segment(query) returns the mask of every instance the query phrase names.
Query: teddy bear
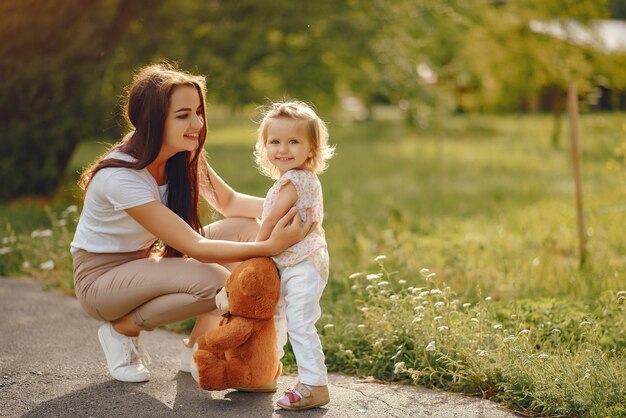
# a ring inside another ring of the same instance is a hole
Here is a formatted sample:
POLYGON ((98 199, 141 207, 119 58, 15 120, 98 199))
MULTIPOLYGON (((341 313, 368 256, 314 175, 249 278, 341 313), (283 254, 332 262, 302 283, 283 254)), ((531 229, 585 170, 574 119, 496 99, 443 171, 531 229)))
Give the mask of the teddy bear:
POLYGON ((219 309, 227 311, 218 328, 209 330, 195 343, 191 368, 192 375, 201 388, 207 390, 223 390, 229 388, 253 391, 276 391, 276 381, 282 370, 282 365, 279 360, 276 342, 276 331, 273 318, 280 294, 280 278, 274 262, 269 258, 259 257, 242 262, 232 273, 216 296, 216 304, 219 309))

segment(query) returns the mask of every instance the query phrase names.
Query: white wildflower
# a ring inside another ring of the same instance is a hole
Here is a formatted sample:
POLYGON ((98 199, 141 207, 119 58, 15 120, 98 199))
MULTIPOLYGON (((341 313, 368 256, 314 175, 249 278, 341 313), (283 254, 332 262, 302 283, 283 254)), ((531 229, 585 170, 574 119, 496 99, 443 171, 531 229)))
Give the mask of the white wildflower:
POLYGON ((343 352, 348 355, 352 355, 353 354, 352 350, 347 349, 343 352))
POLYGON ((503 327, 502 324, 496 324, 492 326, 494 327, 492 328, 497 329, 501 329, 503 327))
POLYGON ((379 278, 381 276, 378 274, 368 274, 366 277, 366 279, 372 281, 370 280, 375 280, 379 278))
POLYGON ((580 326, 591 325, 591 322, 589 321, 583 321, 579 324, 580 326))
POLYGON ((435 316, 433 319, 436 321, 438 321, 444 318, 441 316, 435 316))
POLYGON ((67 220, 65 219, 62 219, 55 221, 55 225, 58 226, 65 226, 67 224, 67 220))
POLYGON ((591 375, 590 369, 589 371, 588 368, 585 372, 584 377, 583 375, 583 380, 587 380, 591 375))
POLYGON ((354 273, 350 275, 349 274, 349 279, 354 279, 358 277, 362 276, 362 273, 360 272, 356 272, 358 273, 354 273))
POLYGON ((401 372, 406 370, 405 362, 399 362, 394 365, 394 374, 397 374, 401 372))
POLYGON ((36 230, 32 231, 30 235, 32 239, 33 238, 44 237, 48 237, 52 236, 52 231, 49 229, 45 229, 47 230, 36 230))
POLYGON ((421 273, 425 278, 430 272, 430 270, 426 268, 422 268, 420 271, 420 275, 421 273))
POLYGON ((422 321, 423 319, 423 318, 418 316, 413 319, 412 324, 416 324, 422 321))
POLYGON ((419 312, 424 310, 425 308, 422 306, 416 306, 414 309, 414 311, 419 312))
POLYGON ((359 289, 359 286, 355 284, 356 285, 352 285, 351 287, 351 290, 356 291, 359 289))
POLYGON ((53 260, 49 260, 45 262, 40 264, 39 267, 42 270, 50 270, 54 269, 55 265, 54 261, 53 260))
POLYGON ((327 324, 322 327, 325 329, 329 329, 334 328, 334 324, 327 324))
POLYGON ((440 301, 438 303, 437 301, 434 305, 435 308, 438 309, 444 306, 445 304, 444 302, 440 301))
POLYGON ((22 268, 25 269, 29 269, 31 266, 30 262, 26 261, 25 260, 22 264, 22 268))
POLYGON ((358 327, 356 328, 363 329, 366 327, 364 324, 360 324, 356 326, 358 327))
POLYGON ((426 280, 428 280, 436 275, 436 273, 432 272, 434 273, 431 273, 426 276, 426 280))
POLYGON ((476 351, 479 357, 480 356, 487 356, 488 354, 488 352, 484 350, 480 350, 480 349, 476 351))
POLYGON ((73 213, 77 212, 78 208, 76 205, 71 205, 67 207, 63 212, 65 214, 73 213))
POLYGON ((399 282, 398 283, 401 285, 402 285, 406 284, 406 280, 402 279, 397 281, 399 282))
POLYGON ((429 342, 426 348, 426 351, 434 351, 436 350, 436 346, 435 341, 430 341, 432 342, 429 342))
POLYGON ((399 299, 399 296, 397 295, 391 295, 389 298, 390 300, 395 301, 399 299))
POLYGON ((372 285, 367 285, 365 289, 369 291, 370 290, 374 289, 374 286, 372 285))
POLYGON ((464 308, 467 308, 471 306, 473 304, 469 303, 465 303, 461 306, 464 308))
POLYGON ((373 259, 377 262, 381 262, 384 261, 387 257, 384 255, 380 255, 374 258, 376 259, 373 259))
POLYGON ((377 284, 380 288, 381 287, 389 285, 389 282, 385 281, 382 281, 377 284))
POLYGON ((478 318, 471 318, 470 321, 478 323, 480 322, 478 318))
POLYGON ((509 335, 509 336, 503 339, 502 341, 503 343, 514 342, 516 339, 517 338, 513 335, 509 335))
POLYGON ((449 330, 449 327, 444 325, 437 328, 437 330, 441 332, 449 330))
POLYGON ((493 298, 489 296, 485 298, 485 301, 491 301, 492 299, 493 298))
POLYGON ((551 332, 557 334, 561 334, 561 330, 557 328, 553 329, 552 328, 551 332))
POLYGON ((430 292, 428 291, 424 291, 420 293, 419 294, 420 297, 425 297, 425 296, 430 294, 430 292))
POLYGON ((549 357, 549 355, 544 353, 537 355, 537 358, 541 359, 545 359, 549 357))
POLYGON ((430 294, 442 294, 442 291, 438 289, 432 289, 430 292, 430 294))
POLYGON ((525 330, 521 330, 518 334, 518 335, 522 335, 529 334, 530 332, 530 330, 528 329, 523 329, 525 330))
POLYGON ((362 306, 361 311, 365 313, 365 312, 369 311, 369 308, 367 307, 363 307, 362 306))
POLYGON ((7 254, 11 252, 11 248, 9 247, 1 247, 0 250, 0 255, 2 255, 7 254))

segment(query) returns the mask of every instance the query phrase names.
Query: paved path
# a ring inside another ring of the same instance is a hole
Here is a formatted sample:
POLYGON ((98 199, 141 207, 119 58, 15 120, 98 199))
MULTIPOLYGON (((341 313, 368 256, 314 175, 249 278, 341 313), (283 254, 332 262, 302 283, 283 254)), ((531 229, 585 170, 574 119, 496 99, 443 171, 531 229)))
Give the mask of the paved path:
POLYGON ((279 391, 275 394, 246 394, 235 391, 206 392, 199 389, 189 374, 178 371, 178 356, 182 336, 159 330, 144 334, 145 345, 153 360, 150 382, 139 384, 120 383, 110 378, 96 334, 99 324, 84 313, 75 299, 43 291, 39 282, 0 278, 0 417, 107 417, 130 416, 134 418, 170 416, 201 417, 269 417, 282 416, 305 417, 470 417, 500 418, 516 416, 500 409, 497 404, 484 400, 443 393, 418 387, 375 383, 337 374, 330 375, 331 403, 320 409, 303 412, 292 412, 275 409, 274 404, 282 391, 296 382, 296 376, 283 376, 279 382, 279 391))

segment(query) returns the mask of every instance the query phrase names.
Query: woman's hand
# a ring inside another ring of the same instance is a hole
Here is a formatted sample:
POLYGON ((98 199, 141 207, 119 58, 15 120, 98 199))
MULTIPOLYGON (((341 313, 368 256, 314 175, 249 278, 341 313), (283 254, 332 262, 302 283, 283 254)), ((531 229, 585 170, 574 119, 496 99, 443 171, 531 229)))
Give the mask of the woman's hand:
POLYGON ((280 253, 293 245, 303 240, 313 229, 316 223, 312 221, 311 210, 309 209, 306 210, 306 221, 303 225, 301 218, 297 209, 293 207, 278 221, 267 242, 270 245, 273 255, 280 253))

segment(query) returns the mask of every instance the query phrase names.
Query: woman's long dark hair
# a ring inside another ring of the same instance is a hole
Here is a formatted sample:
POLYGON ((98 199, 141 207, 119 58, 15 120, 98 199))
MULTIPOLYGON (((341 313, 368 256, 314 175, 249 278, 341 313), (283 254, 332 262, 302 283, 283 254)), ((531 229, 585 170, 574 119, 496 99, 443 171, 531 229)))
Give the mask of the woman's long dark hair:
MULTIPOLYGON (((203 118, 206 122, 206 109, 205 105, 206 83, 204 77, 192 75, 182 71, 170 64, 155 64, 144 67, 137 71, 130 86, 126 89, 126 99, 124 103, 124 115, 130 130, 120 141, 113 146, 82 173, 79 183, 84 195, 95 174, 101 169, 111 167, 123 167, 138 170, 143 169, 155 160, 162 146, 164 127, 171 94, 176 86, 193 86, 197 91, 200 98, 203 118), (132 156, 137 160, 132 162, 106 157, 116 150, 132 156)), ((198 207, 200 193, 212 196, 214 192, 208 170, 205 152, 203 148, 206 138, 207 129, 205 122, 198 137, 198 148, 192 152, 187 151, 177 153, 166 162, 166 179, 168 187, 167 206, 198 232, 202 234, 202 225, 199 218, 198 207)), ((181 257, 181 253, 167 245, 163 249, 162 255, 166 257, 181 257)))

